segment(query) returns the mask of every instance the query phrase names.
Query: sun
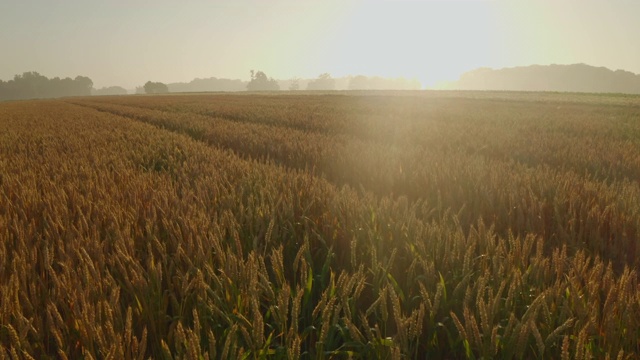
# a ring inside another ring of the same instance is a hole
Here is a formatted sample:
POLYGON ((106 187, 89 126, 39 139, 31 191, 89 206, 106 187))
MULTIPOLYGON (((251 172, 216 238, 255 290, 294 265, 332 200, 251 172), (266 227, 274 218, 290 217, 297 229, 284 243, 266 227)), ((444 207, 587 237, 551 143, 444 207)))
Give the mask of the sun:
POLYGON ((319 43, 324 45, 321 53, 314 52, 312 63, 323 64, 339 75, 374 75, 393 78, 397 77, 416 78, 428 86, 441 81, 455 79, 461 72, 491 63, 496 52, 495 35, 495 7, 491 2, 483 1, 460 2, 430 1, 376 1, 372 2, 358 2, 342 14, 340 23, 333 23, 334 28, 319 38, 319 43))

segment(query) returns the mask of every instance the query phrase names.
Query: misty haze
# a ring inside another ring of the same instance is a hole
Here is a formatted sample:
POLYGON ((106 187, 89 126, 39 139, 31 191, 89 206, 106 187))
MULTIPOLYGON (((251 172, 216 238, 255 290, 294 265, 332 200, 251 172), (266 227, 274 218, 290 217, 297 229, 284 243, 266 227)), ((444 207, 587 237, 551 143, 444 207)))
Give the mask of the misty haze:
POLYGON ((621 0, 343 0, 129 1, 28 0, 0 3, 0 334, 0 359, 640 359, 640 45, 640 2, 621 0))

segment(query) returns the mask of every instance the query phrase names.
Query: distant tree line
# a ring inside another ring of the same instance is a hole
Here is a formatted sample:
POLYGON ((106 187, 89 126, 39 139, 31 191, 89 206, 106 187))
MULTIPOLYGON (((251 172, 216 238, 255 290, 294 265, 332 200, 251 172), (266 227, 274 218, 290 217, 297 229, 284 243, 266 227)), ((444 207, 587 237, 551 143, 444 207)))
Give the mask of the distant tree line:
POLYGON ((280 90, 280 86, 276 80, 272 78, 268 78, 264 72, 251 70, 250 73, 251 80, 249 82, 246 87, 248 91, 276 91, 280 90))
MULTIPOLYGON (((329 91, 334 90, 375 90, 379 89, 402 90, 409 90, 420 89, 421 85, 417 80, 395 79, 362 76, 334 78, 328 73, 321 74, 315 79, 308 79, 294 78, 290 80, 277 80, 271 77, 267 76, 265 72, 250 70, 250 82, 237 79, 219 79, 214 77, 206 79, 195 79, 188 83, 179 83, 167 84, 149 81, 135 89, 135 94, 159 94, 171 92, 239 91, 277 91, 282 88, 294 91, 303 90, 329 91)), ((118 86, 104 87, 100 89, 94 89, 92 80, 88 77, 78 76, 74 79, 68 77, 63 79, 57 77, 50 79, 36 72, 26 72, 21 75, 15 75, 14 79, 7 81, 0 80, 0 100, 9 100, 74 96, 105 95, 127 95, 127 90, 118 86)))
POLYGON ((599 93, 619 93, 640 94, 640 75, 631 72, 620 70, 613 71, 604 67, 596 67, 584 64, 562 65, 537 65, 499 69, 481 68, 463 74, 458 81, 447 84, 446 88, 452 89, 475 90, 537 91, 580 92, 599 93))
POLYGON ((395 78, 371 77, 360 75, 334 78, 328 73, 324 73, 313 79, 303 79, 296 77, 289 80, 280 81, 280 86, 291 91, 308 90, 324 91, 337 90, 420 90, 423 86, 417 79, 395 78))
POLYGON ((329 73, 322 73, 317 79, 310 81, 307 85, 307 90, 335 90, 335 81, 329 73))
POLYGON ((237 79, 228 79, 211 77, 203 79, 197 78, 187 83, 182 82, 180 83, 171 83, 167 84, 168 90, 171 92, 196 92, 219 91, 243 91, 247 89, 247 82, 237 79))
POLYGON ((403 78, 394 78, 368 77, 359 75, 354 77, 350 78, 348 88, 350 90, 417 90, 421 89, 421 83, 417 80, 413 79, 411 80, 403 78))
POLYGON ((73 79, 68 77, 63 79, 57 77, 50 79, 36 72, 26 72, 21 75, 15 75, 13 80, 5 81, 0 80, 0 100, 11 100, 41 98, 49 98, 71 96, 87 96, 91 94, 93 82, 90 78, 82 76, 78 76, 73 79))
POLYGON ((169 91, 167 85, 163 83, 159 82, 154 82, 148 81, 144 86, 144 90, 146 94, 157 94, 168 93, 169 91))
POLYGON ((107 95, 124 95, 129 94, 127 90, 119 86, 113 86, 109 87, 104 87, 100 89, 92 89, 92 93, 91 94, 96 96, 107 95))

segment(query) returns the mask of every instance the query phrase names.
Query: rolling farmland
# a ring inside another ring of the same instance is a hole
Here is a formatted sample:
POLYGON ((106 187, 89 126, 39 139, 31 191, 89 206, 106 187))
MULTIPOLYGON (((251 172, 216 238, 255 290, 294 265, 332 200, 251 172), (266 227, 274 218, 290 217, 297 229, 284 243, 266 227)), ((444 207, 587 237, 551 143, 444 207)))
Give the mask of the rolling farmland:
POLYGON ((210 94, 71 98, 0 103, 0 358, 186 359, 457 358, 636 358, 640 352, 640 96, 533 93, 446 92, 348 93, 324 94, 210 94))

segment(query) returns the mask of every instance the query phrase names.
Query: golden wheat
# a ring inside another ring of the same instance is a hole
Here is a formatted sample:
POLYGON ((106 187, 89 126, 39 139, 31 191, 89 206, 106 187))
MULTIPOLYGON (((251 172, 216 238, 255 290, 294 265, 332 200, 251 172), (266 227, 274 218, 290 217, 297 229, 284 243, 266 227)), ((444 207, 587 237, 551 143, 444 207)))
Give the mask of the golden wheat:
POLYGON ((580 358, 637 358, 640 322, 638 227, 640 223, 640 127, 637 102, 620 103, 617 99, 540 94, 531 99, 517 94, 405 94, 386 95, 306 96, 216 95, 88 98, 0 103, 0 358, 285 358, 493 358, 580 358))

